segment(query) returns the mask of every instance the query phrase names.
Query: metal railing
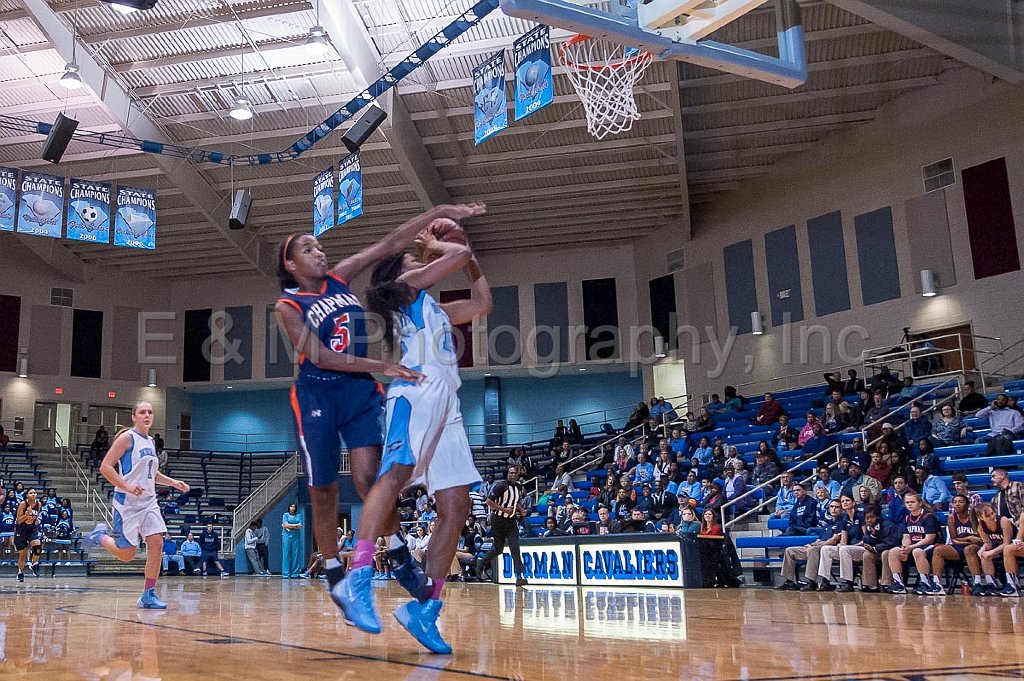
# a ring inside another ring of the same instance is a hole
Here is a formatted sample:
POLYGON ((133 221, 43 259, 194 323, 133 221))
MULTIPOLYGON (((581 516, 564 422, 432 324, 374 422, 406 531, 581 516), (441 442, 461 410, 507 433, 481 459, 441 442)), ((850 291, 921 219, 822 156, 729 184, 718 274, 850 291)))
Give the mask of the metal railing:
POLYGON ((232 526, 229 541, 230 548, 232 552, 251 521, 263 514, 269 506, 273 503, 293 485, 299 474, 299 454, 294 454, 266 480, 234 509, 232 515, 232 526))
MULTIPOLYGON (((785 474, 792 473, 803 467, 810 461, 825 458, 831 452, 835 452, 835 462, 829 465, 830 468, 837 467, 841 456, 842 442, 837 442, 824 450, 804 457, 791 466, 770 479, 748 490, 738 497, 723 504, 720 509, 722 528, 727 529, 742 520, 752 515, 758 514, 776 500, 771 496, 739 515, 727 521, 727 509, 735 506, 744 500, 751 497, 760 490, 774 486, 785 474)), ((910 404, 920 401, 952 384, 957 386, 956 396, 960 392, 958 379, 949 379, 932 387, 914 399, 893 408, 880 418, 862 427, 861 432, 865 440, 865 451, 882 439, 881 435, 868 443, 866 433, 901 411, 908 409, 910 404)), ((947 398, 935 400, 931 406, 922 411, 922 415, 930 413, 943 404, 947 398)), ((815 477, 816 471, 798 482, 805 483, 815 477)), ((908 422, 904 421, 895 426, 894 430, 902 430, 908 422)))
MULTIPOLYGON (((626 421, 637 406, 636 402, 628 405, 570 415, 564 415, 521 423, 505 422, 494 424, 465 424, 467 435, 473 446, 486 446, 486 442, 489 437, 500 436, 502 445, 550 440, 556 420, 560 418, 567 424, 569 420, 575 420, 582 431, 600 431, 602 424, 617 421, 626 421)), ((690 395, 684 394, 664 398, 673 405, 673 409, 678 413, 681 407, 675 405, 676 401, 688 402, 690 395)))
POLYGON ((67 447, 59 433, 53 432, 54 440, 61 458, 62 467, 66 472, 70 467, 75 479, 75 491, 81 490, 85 496, 87 509, 92 520, 104 520, 112 525, 113 520, 112 509, 104 497, 98 493, 92 479, 82 466, 76 455, 67 447))
MULTIPOLYGON (((561 462, 571 477, 586 470, 595 464, 595 453, 603 455, 604 446, 625 436, 630 444, 636 444, 637 440, 641 437, 646 424, 642 423, 629 429, 601 439, 594 445, 580 452, 561 462)), ((546 477, 539 474, 523 482, 523 486, 528 490, 533 484, 534 500, 539 499, 541 483, 546 482, 546 477)), ((662 415, 662 424, 668 432, 673 425, 681 423, 686 419, 669 420, 666 415, 662 415)), ((673 411, 686 413, 689 409, 690 404, 688 400, 677 407, 673 404, 673 411)), ((689 398, 688 394, 671 399, 689 398)), ((670 402, 670 397, 665 399, 670 402)))
MULTIPOLYGON (((987 362, 1004 355, 1009 348, 1024 345, 1024 339, 1004 349, 1001 338, 977 334, 968 334, 957 332, 863 350, 860 362, 837 365, 777 376, 770 378, 736 385, 739 394, 761 394, 767 390, 776 392, 820 386, 821 382, 816 379, 826 373, 844 372, 851 368, 859 370, 859 379, 867 381, 875 370, 888 365, 902 375, 918 379, 933 379, 958 376, 962 374, 976 372, 980 375, 983 392, 985 388, 985 376, 993 373, 984 368, 987 362), (959 368, 947 371, 927 372, 917 372, 916 362, 932 357, 943 358, 948 356, 959 358, 959 368), (922 344, 956 338, 956 348, 925 348, 922 344), (968 359, 973 359, 974 369, 967 369, 968 359), (997 349, 988 349, 980 346, 993 344, 997 349)), ((700 397, 706 403, 711 394, 705 394, 700 397)), ((1024 346, 1022 356, 1012 361, 1024 360, 1024 346)))
MULTIPOLYGON (((1024 337, 1006 347, 997 355, 986 358, 979 363, 979 368, 982 375, 1005 380, 1012 377, 1006 370, 1010 367, 1019 363, 1024 365, 1024 337), (998 359, 1006 360, 995 368, 989 368, 988 363, 998 359), (1016 351, 1011 360, 1004 359, 1009 355, 1011 350, 1016 351)), ((1018 377, 1024 369, 1022 365, 1017 372, 1018 377)))

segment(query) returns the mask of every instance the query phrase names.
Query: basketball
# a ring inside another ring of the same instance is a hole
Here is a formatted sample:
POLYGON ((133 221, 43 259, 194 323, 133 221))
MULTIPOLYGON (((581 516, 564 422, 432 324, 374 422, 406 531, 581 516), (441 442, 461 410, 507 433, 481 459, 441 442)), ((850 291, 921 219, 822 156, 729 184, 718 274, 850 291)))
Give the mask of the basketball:
POLYGON ((435 238, 441 241, 464 244, 468 243, 466 236, 460 225, 452 220, 443 218, 432 221, 428 228, 435 238))

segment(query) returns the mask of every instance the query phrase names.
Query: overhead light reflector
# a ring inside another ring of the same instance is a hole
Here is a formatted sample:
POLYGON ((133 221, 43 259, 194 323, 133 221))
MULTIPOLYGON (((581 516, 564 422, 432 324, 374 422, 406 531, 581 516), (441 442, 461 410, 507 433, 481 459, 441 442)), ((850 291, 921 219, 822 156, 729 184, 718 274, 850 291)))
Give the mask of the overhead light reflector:
POLYGON ((59 81, 60 85, 69 90, 76 90, 83 87, 83 83, 79 74, 79 67, 75 62, 70 62, 66 64, 64 73, 59 81))
POLYGON ((305 43, 307 49, 309 53, 317 57, 323 56, 332 50, 332 46, 327 38, 325 28, 318 24, 311 27, 305 43))
POLYGON ((252 119, 254 114, 248 99, 244 98, 237 98, 233 107, 230 112, 230 115, 234 120, 245 121, 252 119))

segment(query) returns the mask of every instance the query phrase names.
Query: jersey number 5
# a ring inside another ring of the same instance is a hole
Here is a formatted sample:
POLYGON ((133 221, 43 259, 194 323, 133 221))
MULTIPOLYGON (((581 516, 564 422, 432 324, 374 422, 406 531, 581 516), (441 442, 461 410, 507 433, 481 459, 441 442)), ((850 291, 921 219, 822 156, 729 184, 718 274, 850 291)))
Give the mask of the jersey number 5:
POLYGON ((349 330, 347 326, 350 319, 350 315, 346 313, 339 316, 335 323, 334 329, 330 338, 329 345, 330 349, 335 352, 341 353, 345 351, 349 345, 349 330))

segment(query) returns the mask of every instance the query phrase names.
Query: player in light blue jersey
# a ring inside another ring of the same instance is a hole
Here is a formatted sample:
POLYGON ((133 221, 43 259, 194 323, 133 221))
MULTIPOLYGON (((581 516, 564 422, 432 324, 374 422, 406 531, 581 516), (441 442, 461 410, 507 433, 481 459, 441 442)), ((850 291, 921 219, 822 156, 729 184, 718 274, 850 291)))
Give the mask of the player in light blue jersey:
POLYGON ((379 476, 366 498, 358 529, 357 544, 347 578, 332 590, 332 596, 355 626, 370 633, 380 633, 381 625, 375 609, 371 587, 374 540, 383 531, 389 512, 400 492, 411 485, 424 485, 437 501, 438 518, 427 555, 425 572, 429 579, 430 597, 425 603, 415 599, 395 611, 395 618, 429 651, 444 654, 452 652, 436 626, 442 605, 440 598, 461 532, 470 511, 469 489, 482 480, 475 466, 462 421, 457 394, 460 383, 452 326, 465 323, 488 313, 492 306, 490 289, 460 227, 450 220, 437 220, 419 237, 420 257, 402 253, 383 260, 374 268, 367 296, 368 309, 384 318, 386 344, 391 350, 397 336, 402 365, 425 376, 419 383, 397 379, 390 384, 387 395, 387 431, 379 476), (439 305, 426 290, 464 267, 471 282, 471 299, 439 305))
POLYGON ((187 493, 190 488, 187 483, 171 478, 159 472, 156 448, 149 432, 153 424, 154 413, 152 405, 146 401, 133 405, 132 414, 133 427, 119 432, 101 463, 100 472, 116 489, 113 498, 114 528, 112 537, 106 524, 99 523, 94 531, 83 539, 83 548, 101 546, 121 562, 129 562, 135 558, 141 536, 145 541, 147 552, 144 590, 138 601, 138 608, 155 609, 166 609, 166 604, 155 595, 155 586, 161 569, 163 537, 166 529, 156 496, 155 485, 169 486, 187 493))

